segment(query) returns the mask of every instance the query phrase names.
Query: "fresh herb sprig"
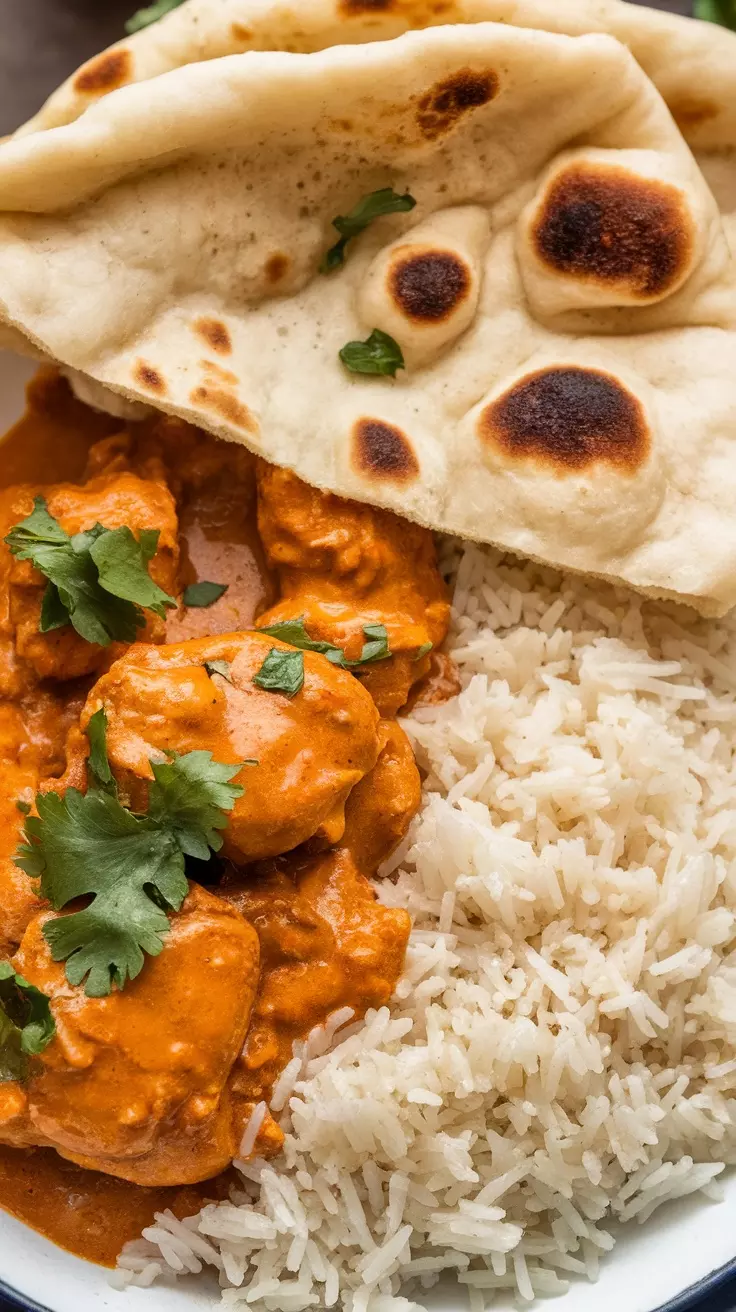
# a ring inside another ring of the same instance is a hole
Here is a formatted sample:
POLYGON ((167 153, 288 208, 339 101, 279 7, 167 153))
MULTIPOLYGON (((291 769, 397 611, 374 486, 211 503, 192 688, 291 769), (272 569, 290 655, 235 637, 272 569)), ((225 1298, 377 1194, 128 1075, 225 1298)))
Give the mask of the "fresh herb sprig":
POLYGON ((191 608, 208 608, 227 592, 229 585, 206 580, 202 580, 185 587, 182 600, 185 606, 191 608))
POLYGON ((404 357, 400 346, 390 335, 379 329, 375 329, 365 341, 349 341, 339 352, 340 359, 349 371, 355 373, 396 377, 398 369, 405 369, 404 357))
POLYGON ((288 651, 272 648, 266 657, 258 673, 254 675, 253 682, 263 690, 279 692, 290 698, 296 696, 301 690, 304 684, 304 660, 302 651, 288 651))
POLYGON ((303 651, 309 651, 324 655, 329 662, 343 669, 353 671, 366 665, 389 658, 391 654, 387 631, 383 623, 363 625, 363 633, 366 639, 359 658, 352 661, 347 659, 343 649, 330 642, 311 639, 306 630, 303 616, 262 628, 260 632, 279 639, 296 650, 271 649, 253 680, 256 685, 266 690, 280 692, 289 697, 295 696, 304 685, 304 666, 303 651))
POLYGON ((204 667, 208 675, 212 677, 217 674, 231 684, 233 683, 231 672, 231 663, 223 660, 204 661, 204 667))
POLYGON ((125 33, 131 35, 157 22, 167 14, 180 6, 184 0, 156 0, 152 5, 137 10, 125 24, 125 33))
POLYGON ((144 609, 163 618, 167 609, 176 607, 176 600, 164 592, 150 577, 147 564, 155 555, 159 538, 159 530, 140 530, 137 539, 128 527, 109 530, 98 523, 89 530, 70 536, 50 513, 45 498, 37 496, 32 514, 12 528, 4 540, 17 559, 30 561, 48 581, 42 604, 39 629, 43 633, 71 625, 82 638, 105 647, 113 641, 132 642, 145 622, 144 609))
POLYGON ((411 211, 416 206, 416 200, 409 194, 399 195, 389 186, 364 196, 346 216, 339 215, 331 221, 341 238, 325 253, 319 271, 324 274, 331 273, 345 263, 347 245, 377 218, 394 213, 411 211))
POLYGON ((344 669, 349 670, 389 658, 391 654, 387 630, 383 624, 367 624, 362 627, 365 639, 360 658, 351 661, 346 658, 344 650, 331 642, 311 639, 306 631, 304 615, 294 619, 286 620, 258 630, 295 648, 323 654, 332 664, 344 669))
POLYGON ((43 930, 55 961, 66 961, 67 979, 75 986, 86 980, 86 994, 91 997, 105 996, 140 974, 146 954, 159 955, 170 926, 166 910, 179 910, 188 890, 184 857, 206 860, 223 845, 222 830, 243 787, 230 783, 242 766, 216 762, 209 751, 192 751, 183 755, 170 753, 167 762, 150 761, 154 777, 148 788, 148 812, 138 815, 120 803, 107 756, 105 712, 100 709, 90 722, 90 788, 86 795, 71 787, 61 796, 53 792, 36 797, 37 816, 29 816, 24 827, 25 844, 20 847, 14 860, 30 877, 40 880, 40 892, 58 912, 76 898, 91 897, 87 907, 47 921, 43 930))
POLYGON ((694 17, 721 25, 732 30, 736 31, 736 0, 694 0, 694 17))
POLYGON ((48 997, 14 970, 8 962, 2 961, 0 965, 0 1082, 26 1079, 29 1071, 29 1059, 40 1054, 50 1043, 56 1031, 48 997))

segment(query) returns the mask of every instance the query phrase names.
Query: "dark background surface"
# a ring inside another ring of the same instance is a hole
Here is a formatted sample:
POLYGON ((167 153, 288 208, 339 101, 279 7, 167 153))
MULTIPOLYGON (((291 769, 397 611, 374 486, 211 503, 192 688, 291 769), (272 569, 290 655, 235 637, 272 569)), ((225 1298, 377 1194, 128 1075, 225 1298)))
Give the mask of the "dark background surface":
MULTIPOLYGON (((136 6, 136 0, 0 0, 0 135, 10 132, 33 113, 50 92, 82 62, 123 34, 123 23, 136 6)), ((736 1307, 736 1284, 734 1280, 717 1295, 700 1304, 692 1312, 733 1312, 736 1307)), ((691 11, 691 0, 650 0, 654 7, 671 9, 683 14, 691 11)), ((0 1312, 16 1312, 16 1307, 0 1298, 0 1312)), ((156 1299, 153 1292, 151 1307, 154 1312, 156 1299)), ((591 1289, 591 1303, 595 1304, 595 1293, 591 1289)), ((553 1303, 547 1305, 553 1311, 553 1303)))

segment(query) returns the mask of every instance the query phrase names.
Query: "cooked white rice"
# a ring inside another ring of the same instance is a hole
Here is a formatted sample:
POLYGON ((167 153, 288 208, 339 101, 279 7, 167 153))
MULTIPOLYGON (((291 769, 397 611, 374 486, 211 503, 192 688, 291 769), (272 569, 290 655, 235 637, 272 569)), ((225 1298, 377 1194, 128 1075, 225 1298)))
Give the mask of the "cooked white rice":
POLYGON ((317 1304, 360 1312, 405 1312, 446 1269, 468 1288, 471 1312, 480 1312, 498 1289, 515 1289, 522 1300, 563 1291, 570 1276, 592 1276, 613 1245, 611 1219, 644 1221, 665 1201, 699 1190, 714 1197, 714 1179, 736 1155, 736 621, 704 622, 688 611, 470 548, 448 548, 448 567, 457 568, 453 654, 462 671, 463 693, 445 705, 419 711, 405 723, 427 775, 423 807, 379 891, 384 903, 409 908, 416 924, 395 1002, 355 1026, 343 1012, 299 1050, 275 1092, 288 1135, 281 1159, 241 1166, 242 1189, 183 1223, 164 1213, 122 1257, 117 1280, 147 1284, 157 1277, 217 1268, 225 1305, 297 1312, 317 1304))

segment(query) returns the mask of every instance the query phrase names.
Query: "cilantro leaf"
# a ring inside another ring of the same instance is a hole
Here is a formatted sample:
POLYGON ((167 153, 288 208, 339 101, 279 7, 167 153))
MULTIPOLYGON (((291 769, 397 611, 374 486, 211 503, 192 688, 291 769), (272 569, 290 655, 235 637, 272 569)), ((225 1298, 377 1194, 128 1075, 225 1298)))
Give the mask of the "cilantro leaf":
POLYGON ((118 529, 103 532, 89 548, 90 554, 97 568, 100 586, 111 595, 151 611, 161 618, 165 618, 166 610, 176 607, 176 601, 162 590, 149 575, 147 568, 148 563, 155 555, 160 534, 158 530, 141 530, 138 540, 127 526, 118 529))
POLYGON ((39 626, 39 631, 44 633, 68 626, 69 622, 69 613, 60 596, 58 588, 49 581, 43 597, 39 626))
POLYGON ((415 662, 417 662, 430 653, 434 645, 431 641, 427 641, 420 646, 414 658, 415 662))
POLYGON ((324 654, 331 663, 347 670, 355 669, 363 665, 389 658, 391 654, 387 631, 383 624, 368 624, 363 626, 363 633, 367 640, 363 647, 361 655, 356 661, 350 661, 346 659, 343 649, 329 642, 310 639, 306 631, 304 616, 279 622, 259 630, 296 648, 324 654))
POLYGON ((213 604, 227 591, 229 586, 210 581, 201 581, 186 587, 183 596, 183 604, 188 607, 207 608, 213 604))
POLYGON ((695 18, 719 24, 736 32, 736 0, 694 0, 693 14, 695 18))
POLYGON ((205 661, 204 666, 206 671, 210 677, 217 674, 224 678, 227 682, 232 683, 231 672, 231 663, 224 660, 215 660, 211 661, 205 661))
POLYGON ((49 513, 45 498, 38 496, 30 515, 10 531, 4 540, 15 558, 30 561, 48 580, 41 611, 39 630, 45 633, 71 624, 84 640, 104 646, 113 641, 133 642, 145 621, 141 607, 163 616, 167 607, 176 607, 176 602, 158 587, 149 576, 146 566, 156 550, 158 531, 144 529, 138 541, 128 527, 109 531, 99 524, 71 538, 49 513))
POLYGON ((66 547, 70 541, 69 536, 54 517, 49 514, 45 498, 38 496, 34 500, 34 509, 27 518, 13 528, 8 536, 13 538, 17 547, 23 546, 28 548, 28 554, 23 554, 19 549, 15 549, 13 543, 7 543, 20 559, 33 559, 32 549, 66 547))
POLYGON ((339 241, 327 251, 320 266, 320 272, 324 274, 330 273, 344 264, 348 242, 358 235, 378 217, 394 213, 411 211, 416 206, 416 201, 410 194, 398 195, 390 186, 373 192, 363 197, 346 216, 337 216, 331 223, 341 235, 339 241))
POLYGON ((221 849, 223 841, 220 831, 226 827, 227 815, 243 792, 243 787, 230 782, 242 767, 240 762, 234 765, 216 762, 209 751, 197 750, 180 756, 172 753, 167 763, 151 763, 155 779, 149 788, 148 817, 176 837, 179 847, 184 854, 203 860, 221 849))
POLYGON ((316 640, 312 640, 306 632, 304 615, 297 618, 284 620, 263 628, 258 631, 277 638, 293 647, 322 654, 326 654, 330 652, 338 652, 342 655, 341 649, 329 642, 316 640))
POLYGON ((39 1055, 48 1045, 54 1036, 56 1029, 48 998, 45 994, 16 972, 8 962, 0 962, 0 1081, 25 1079, 28 1073, 28 1057, 39 1055))
POLYGON ((54 961, 66 960, 68 981, 78 985, 87 977, 87 996, 105 996, 115 982, 121 989, 128 978, 136 978, 144 963, 143 952, 158 955, 169 927, 166 913, 150 896, 153 888, 172 909, 179 909, 187 891, 183 855, 174 837, 149 820, 135 816, 109 794, 97 791, 84 794, 68 788, 62 796, 51 793, 36 798, 38 816, 28 818, 25 828, 27 846, 20 849, 15 861, 31 875, 40 874, 40 892, 58 910, 77 897, 93 896, 93 901, 84 909, 45 923, 44 930, 54 961))
POLYGON ((399 345, 390 335, 375 328, 365 341, 349 341, 339 352, 340 359, 349 371, 355 373, 396 377, 397 369, 405 369, 404 357, 399 345))
POLYGON ((136 32, 157 22, 167 14, 182 5, 183 0, 155 0, 154 3, 135 12, 125 24, 125 31, 127 35, 132 35, 136 32))
POLYGON ((90 719, 86 731, 90 746, 90 750, 87 763, 88 771, 91 775, 93 784, 108 792, 116 794, 117 790, 114 778, 109 763, 106 744, 107 726, 107 719, 104 708, 100 708, 90 719))
POLYGON ((377 662, 391 657, 387 631, 383 624, 371 624, 363 626, 363 633, 367 640, 363 647, 361 655, 356 661, 345 661, 345 668, 351 669, 361 665, 377 662))
MULTIPOLYGON (((188 890, 184 857, 188 855, 204 859, 223 845, 220 831, 242 788, 229 782, 242 767, 214 761, 210 752, 194 751, 162 763, 151 762, 154 778, 149 788, 149 810, 138 816, 123 806, 112 791, 67 789, 64 794, 39 794, 36 799, 38 815, 27 818, 24 831, 26 842, 16 853, 15 862, 33 878, 40 878, 40 892, 58 912, 79 896, 93 898, 85 908, 47 922, 43 931, 55 961, 66 961, 67 980, 76 986, 86 980, 86 994, 92 997, 107 996, 115 984, 119 989, 141 972, 145 954, 159 955, 170 926, 165 909, 179 910, 188 890)), ((90 721, 90 771, 104 788, 109 770, 105 746, 106 718, 101 710, 90 721)))
POLYGON ((304 683, 304 660, 302 651, 288 651, 272 648, 266 657, 258 673, 254 676, 253 681, 257 686, 265 690, 280 692, 291 698, 298 694, 304 683))
POLYGON ((21 1049, 21 1030, 10 1019, 1 1004, 0 1006, 0 1082, 15 1081, 22 1081, 27 1077, 28 1061, 21 1049))

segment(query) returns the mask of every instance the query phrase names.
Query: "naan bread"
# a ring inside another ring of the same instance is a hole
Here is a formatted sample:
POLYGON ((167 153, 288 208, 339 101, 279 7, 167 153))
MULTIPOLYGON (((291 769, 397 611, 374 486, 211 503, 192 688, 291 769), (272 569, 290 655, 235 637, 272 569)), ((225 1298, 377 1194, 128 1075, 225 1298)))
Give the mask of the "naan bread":
POLYGON ((33 131, 71 122, 97 99, 120 86, 150 78, 184 65, 251 50, 281 50, 306 53, 345 43, 361 43, 395 38, 408 30, 437 25, 494 21, 569 35, 608 33, 627 45, 663 95, 688 141, 705 149, 736 145, 736 35, 717 27, 616 0, 189 0, 161 21, 120 42, 80 67, 21 131, 33 131))
POLYGON ((550 562, 692 601, 705 612, 721 613, 736 601, 736 275, 722 215, 660 97, 627 50, 606 35, 570 38, 493 24, 433 28, 388 42, 331 49, 315 55, 256 53, 196 64, 115 92, 64 128, 21 137, 0 148, 0 311, 6 323, 36 349, 133 401, 151 403, 245 444, 317 485, 379 504, 422 522, 550 562), (414 212, 381 219, 351 245, 345 268, 326 277, 318 272, 321 256, 335 238, 330 222, 369 192, 390 185, 417 198, 414 212), (379 328, 398 339, 409 367, 395 379, 350 375, 338 359, 339 348, 379 328))

